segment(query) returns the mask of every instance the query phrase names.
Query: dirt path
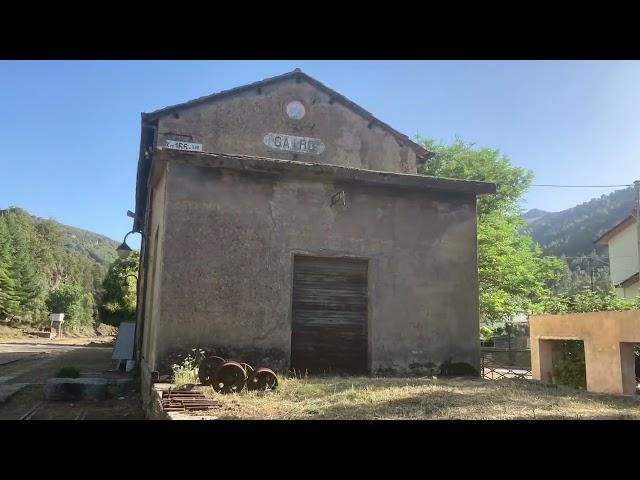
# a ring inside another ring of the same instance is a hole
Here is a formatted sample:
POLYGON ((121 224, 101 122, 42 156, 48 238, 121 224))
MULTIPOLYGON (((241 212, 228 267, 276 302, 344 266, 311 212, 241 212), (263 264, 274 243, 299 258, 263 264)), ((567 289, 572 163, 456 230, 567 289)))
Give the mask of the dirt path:
MULTIPOLYGON (((91 377, 99 377, 123 381, 132 376, 123 373, 110 371, 115 365, 111 358, 112 352, 112 344, 105 342, 94 342, 93 339, 75 340, 74 344, 63 339, 56 341, 43 342, 39 339, 28 343, 24 341, 0 344, 0 419, 19 419, 26 416, 31 420, 46 419, 138 419, 143 418, 138 394, 134 391, 117 390, 111 387, 108 399, 100 402, 45 402, 43 392, 45 381, 55 375, 61 367, 75 367, 81 371, 82 376, 91 377)), ((136 386, 134 380, 127 385, 136 386)))

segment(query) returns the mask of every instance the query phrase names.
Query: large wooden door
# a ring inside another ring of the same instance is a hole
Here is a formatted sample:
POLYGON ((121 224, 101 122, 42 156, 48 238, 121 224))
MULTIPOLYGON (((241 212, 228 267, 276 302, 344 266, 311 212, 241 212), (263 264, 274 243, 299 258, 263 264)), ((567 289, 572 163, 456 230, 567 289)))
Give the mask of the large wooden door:
POLYGON ((296 371, 314 373, 367 373, 367 354, 368 336, 367 305, 368 301, 367 282, 367 261, 359 259, 294 256, 294 263, 291 358, 291 365, 296 371))

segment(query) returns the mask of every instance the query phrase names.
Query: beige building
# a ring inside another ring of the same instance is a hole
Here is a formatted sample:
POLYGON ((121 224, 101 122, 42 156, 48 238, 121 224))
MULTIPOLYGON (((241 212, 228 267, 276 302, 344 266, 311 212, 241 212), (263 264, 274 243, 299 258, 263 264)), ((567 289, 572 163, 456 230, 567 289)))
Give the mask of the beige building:
POLYGON ((532 375, 534 379, 549 383, 554 383, 554 367, 556 356, 561 352, 560 341, 577 341, 583 344, 585 356, 585 373, 587 390, 594 392, 622 395, 635 395, 637 386, 635 364, 634 348, 640 341, 640 313, 637 309, 627 311, 614 311, 534 316, 530 316, 532 375))
POLYGON ((606 232, 595 241, 595 243, 608 246, 608 250, 610 266, 610 275, 612 284, 617 294, 622 297, 627 298, 635 298, 640 292, 639 288, 640 286, 638 271, 638 230, 635 215, 630 215, 606 232))
POLYGON ((218 355, 280 370, 366 374, 439 372, 446 363, 446 371, 476 374, 479 368, 479 327, 476 196, 495 192, 495 184, 429 177, 416 174, 419 165, 429 160, 431 153, 354 103, 298 70, 283 75, 143 115, 134 229, 143 233, 137 346, 143 381, 147 386, 153 373, 168 374, 175 354, 199 347, 218 355))

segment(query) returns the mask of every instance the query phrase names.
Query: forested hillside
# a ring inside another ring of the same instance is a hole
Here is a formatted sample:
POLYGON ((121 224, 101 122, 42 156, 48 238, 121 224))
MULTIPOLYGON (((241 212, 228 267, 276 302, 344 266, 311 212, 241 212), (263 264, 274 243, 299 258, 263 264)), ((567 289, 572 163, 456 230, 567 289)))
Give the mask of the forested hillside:
POLYGON ((46 323, 49 310, 58 308, 62 304, 66 305, 68 326, 89 326, 95 321, 97 309, 96 304, 101 295, 102 283, 109 267, 117 257, 115 250, 118 244, 109 238, 76 228, 63 225, 55 221, 37 218, 30 215, 23 209, 13 207, 0 211, 0 320, 37 324, 46 323))
POLYGON ((546 212, 539 210, 530 210, 525 214, 534 240, 540 244, 546 254, 560 256, 564 255, 573 257, 591 254, 594 250, 598 254, 606 254, 606 248, 593 243, 596 238, 633 212, 634 206, 634 193, 633 188, 622 189, 559 212, 546 212))
POLYGON ((634 211, 634 193, 633 188, 622 189, 559 212, 548 212, 536 209, 530 210, 523 215, 533 238, 542 248, 545 254, 566 257, 567 263, 571 271, 569 276, 562 282, 561 289, 574 292, 584 287, 593 287, 599 290, 610 288, 610 283, 607 248, 593 243, 599 236, 634 211))

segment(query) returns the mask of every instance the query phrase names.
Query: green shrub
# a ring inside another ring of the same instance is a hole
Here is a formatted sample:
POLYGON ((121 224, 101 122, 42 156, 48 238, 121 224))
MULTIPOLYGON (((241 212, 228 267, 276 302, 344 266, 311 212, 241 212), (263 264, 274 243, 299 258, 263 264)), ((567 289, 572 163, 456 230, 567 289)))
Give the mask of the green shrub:
POLYGON ((74 367, 64 367, 59 370, 58 371, 56 375, 57 378, 76 378, 80 377, 80 370, 74 367))
POLYGON ((193 384, 199 384, 199 378, 198 376, 199 370, 198 366, 203 352, 196 349, 192 349, 192 354, 186 356, 182 363, 172 365, 173 375, 173 382, 178 386, 193 384))
POLYGON ((494 334, 494 331, 490 328, 486 326, 482 326, 480 329, 480 340, 483 341, 489 341, 493 338, 494 334))
POLYGON ((95 303, 92 293, 84 291, 80 285, 62 283, 56 289, 51 291, 46 301, 47 307, 50 313, 65 313, 65 327, 73 329, 80 327, 92 326, 94 322, 94 311, 95 303))
POLYGON ((575 388, 586 389, 586 374, 584 348, 583 342, 577 341, 561 341, 554 349, 554 361, 553 374, 557 383, 562 385, 571 386, 575 388))

